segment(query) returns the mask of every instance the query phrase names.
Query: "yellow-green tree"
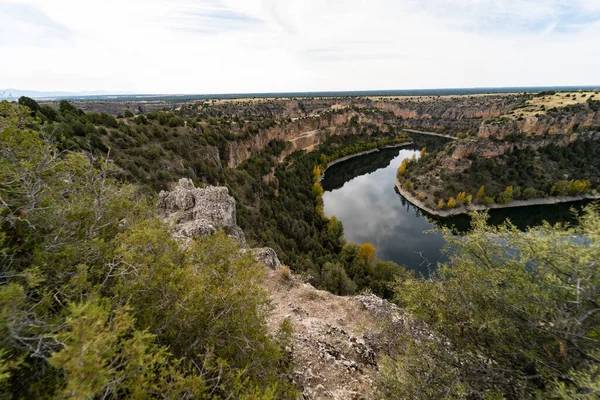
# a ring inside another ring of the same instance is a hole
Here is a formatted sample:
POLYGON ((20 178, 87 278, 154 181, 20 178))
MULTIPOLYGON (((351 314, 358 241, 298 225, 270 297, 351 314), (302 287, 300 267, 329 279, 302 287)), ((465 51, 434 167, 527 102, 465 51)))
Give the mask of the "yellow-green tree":
POLYGON ((324 154, 321 154, 320 157, 320 164, 324 166, 326 166, 328 161, 328 157, 324 154))
POLYGON ((480 202, 485 198, 485 187, 482 185, 476 194, 476 200, 480 202))
POLYGON ((319 182, 315 182, 313 186, 312 193, 315 198, 319 198, 322 197, 323 193, 323 189, 319 182))
POLYGON ((426 147, 423 147, 420 152, 420 158, 422 158, 427 154, 426 151, 426 147))
POLYGON ((409 160, 408 158, 407 158, 403 160, 399 168, 398 169, 398 175, 403 175, 406 171, 409 160))
POLYGON ((497 196, 497 202, 501 204, 505 204, 511 202, 513 199, 513 188, 512 186, 508 186, 504 191, 497 196))
POLYGON ((454 198, 452 197, 450 197, 447 203, 448 207, 451 208, 455 208, 456 206, 456 202, 454 198))
POLYGON ((376 262, 376 250, 372 244, 367 242, 359 246, 357 257, 358 261, 363 264, 370 264, 376 262))
POLYGON ((437 208, 439 209, 443 209, 445 207, 445 203, 443 199, 441 199, 438 201, 437 208))
POLYGON ((313 181, 316 182, 318 181, 322 173, 322 169, 320 165, 316 165, 313 169, 313 181))

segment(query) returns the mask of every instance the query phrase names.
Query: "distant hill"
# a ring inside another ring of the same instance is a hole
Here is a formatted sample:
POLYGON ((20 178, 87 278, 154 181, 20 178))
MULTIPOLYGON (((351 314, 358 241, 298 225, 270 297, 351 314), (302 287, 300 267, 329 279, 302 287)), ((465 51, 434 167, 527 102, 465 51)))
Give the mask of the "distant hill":
POLYGON ((75 92, 48 92, 14 89, 0 89, 0 99, 16 100, 23 95, 43 101, 51 101, 61 99, 69 99, 75 101, 155 101, 178 102, 218 99, 259 98, 286 98, 290 97, 299 98, 322 97, 371 96, 433 96, 456 95, 466 95, 504 93, 539 92, 551 90, 560 91, 592 90, 600 87, 600 85, 587 85, 583 86, 554 86, 532 87, 472 88, 411 89, 396 90, 338 91, 300 92, 254 93, 188 94, 130 94, 123 92, 89 91, 75 92))
POLYGON ((27 90, 23 90, 11 88, 5 89, 0 89, 0 98, 5 99, 17 99, 22 96, 25 96, 33 98, 44 99, 66 98, 75 97, 100 96, 106 96, 111 94, 110 92, 102 91, 93 91, 71 92, 48 92, 27 90))

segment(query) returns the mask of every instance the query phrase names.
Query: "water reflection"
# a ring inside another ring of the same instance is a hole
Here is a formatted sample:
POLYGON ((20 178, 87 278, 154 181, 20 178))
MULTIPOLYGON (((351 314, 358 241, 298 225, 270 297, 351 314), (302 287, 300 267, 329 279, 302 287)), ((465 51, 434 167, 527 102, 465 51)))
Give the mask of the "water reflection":
MULTIPOLYGON (((423 257, 435 266, 438 262, 446 260, 441 250, 446 242, 438 232, 427 232, 435 229, 434 224, 442 224, 446 226, 454 226, 460 231, 465 232, 470 225, 470 219, 467 215, 441 219, 430 216, 413 206, 397 192, 394 186, 395 174, 403 159, 416 155, 423 144, 419 143, 410 147, 399 149, 388 149, 354 158, 335 165, 328 169, 322 183, 324 190, 324 208, 327 216, 335 216, 344 223, 345 239, 358 244, 369 242, 375 246, 378 258, 384 260, 392 260, 427 276, 428 270, 423 257)), ((494 210, 490 213, 490 223, 499 224, 508 218, 521 229, 539 224, 544 220, 551 222, 575 222, 570 209, 573 205, 560 204, 548 206, 535 206, 522 208, 494 210)), ((585 203, 578 203, 575 207, 579 210, 585 203)), ((428 149, 432 148, 428 142, 428 149)))
POLYGON ((397 150, 384 150, 379 153, 386 153, 387 159, 393 156, 388 162, 383 156, 373 157, 369 154, 335 165, 327 171, 323 180, 325 213, 329 216, 334 215, 344 223, 345 238, 349 241, 359 243, 369 242, 376 247, 378 259, 391 260, 427 275, 427 268, 423 264, 423 256, 434 264, 442 259, 441 248, 445 242, 439 233, 424 234, 434 226, 414 207, 395 192, 394 181, 396 171, 403 159, 418 153, 416 148, 397 150), (345 168, 344 175, 353 169, 354 165, 363 165, 372 159, 380 161, 385 165, 377 164, 378 169, 373 172, 362 174, 346 181, 341 188, 336 188, 341 170, 345 168))

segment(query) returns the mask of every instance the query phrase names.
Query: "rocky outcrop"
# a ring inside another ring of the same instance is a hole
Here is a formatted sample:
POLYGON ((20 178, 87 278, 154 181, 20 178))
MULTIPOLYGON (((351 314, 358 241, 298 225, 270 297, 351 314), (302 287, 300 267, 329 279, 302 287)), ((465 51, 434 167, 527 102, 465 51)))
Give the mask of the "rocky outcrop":
POLYGON ((272 270, 277 270, 281 267, 281 263, 275 251, 270 248, 266 247, 264 248, 242 249, 242 253, 250 252, 256 262, 260 263, 266 266, 272 270))
POLYGON ((243 244, 244 236, 243 231, 236 225, 236 207, 234 198, 228 195, 228 188, 210 186, 206 188, 196 188, 190 179, 182 178, 172 191, 161 191, 159 195, 158 210, 160 215, 166 220, 174 224, 175 233, 176 237, 187 237, 202 236, 212 234, 219 230, 224 230, 232 237, 243 244))
MULTIPOLYGON (((173 190, 159 192, 158 212, 160 217, 173 225, 175 237, 183 239, 208 235, 212 234, 219 230, 223 230, 241 245, 245 247, 245 239, 243 231, 236 223, 236 206, 235 199, 229 195, 227 187, 219 187, 209 186, 205 188, 196 188, 190 179, 181 178, 173 190)), ((249 252, 257 262, 261 263, 273 270, 280 268, 281 264, 275 251, 270 248, 259 248, 249 249, 243 248, 240 252, 245 253, 249 252)))

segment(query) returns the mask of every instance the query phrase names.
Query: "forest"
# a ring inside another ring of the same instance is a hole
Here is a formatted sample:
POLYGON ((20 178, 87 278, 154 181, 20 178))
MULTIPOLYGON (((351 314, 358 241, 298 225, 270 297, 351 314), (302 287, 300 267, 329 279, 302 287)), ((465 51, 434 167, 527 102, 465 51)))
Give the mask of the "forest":
MULTIPOLYGON (((252 243, 274 247, 284 263, 312 284, 340 295, 369 291, 389 299, 428 329, 427 340, 415 340, 391 330, 382 340, 383 355, 377 383, 381 397, 396 399, 452 399, 595 398, 600 392, 598 337, 600 333, 600 277, 596 260, 600 259, 600 213, 596 206, 587 207, 576 226, 543 226, 523 233, 510 224, 488 227, 485 215, 475 215, 472 232, 460 237, 444 229, 450 258, 431 278, 416 277, 394 263, 377 261, 373 245, 344 243, 342 222, 322 215, 322 189, 317 179, 327 162, 343 154, 397 139, 386 134, 330 136, 314 153, 295 152, 280 164, 278 158, 287 143, 276 141, 235 169, 226 169, 195 156, 195 152, 213 145, 220 152, 234 134, 221 119, 206 126, 170 111, 119 118, 81 111, 64 101, 57 111, 24 98, 19 104, 0 102, 0 352, 0 397, 5 398, 121 398, 294 399, 299 394, 290 377, 294 365, 289 353, 290 327, 284 323, 274 336, 267 333, 265 318, 270 300, 261 284, 265 271, 251 257, 240 255, 238 245, 222 234, 193 240, 185 249, 171 236, 170 227, 155 217, 156 193, 174 177, 159 175, 168 169, 201 183, 225 184, 238 202, 238 222, 252 243), (262 180, 274 168, 275 181, 262 180)), ((544 149, 544 156, 575 171, 584 165, 567 161, 580 157, 589 162, 598 150, 583 142, 572 149, 544 149)), ((506 157, 526 164, 531 159, 526 150, 506 157)))
POLYGON ((496 157, 486 158, 473 155, 468 156, 471 165, 458 171, 444 170, 439 174, 444 186, 433 189, 428 183, 419 184, 420 178, 435 168, 439 168, 439 158, 436 153, 428 154, 420 161, 411 161, 398 176, 402 184, 416 194, 423 192, 423 196, 434 209, 439 204, 444 206, 436 208, 452 208, 462 204, 460 197, 472 196, 474 202, 486 205, 496 203, 503 204, 515 200, 527 200, 552 196, 574 196, 596 189, 600 186, 600 143, 594 139, 579 139, 567 146, 549 145, 536 150, 526 147, 522 149, 516 148, 496 157))

